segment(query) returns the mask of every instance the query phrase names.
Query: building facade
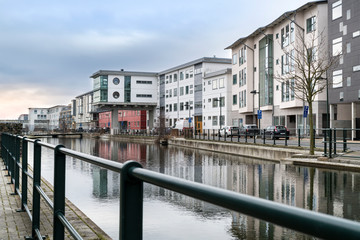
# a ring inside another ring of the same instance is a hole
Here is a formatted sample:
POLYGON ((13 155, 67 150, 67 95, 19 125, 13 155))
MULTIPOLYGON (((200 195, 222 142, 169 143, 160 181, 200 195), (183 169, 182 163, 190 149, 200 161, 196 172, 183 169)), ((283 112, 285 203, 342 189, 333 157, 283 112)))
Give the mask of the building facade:
POLYGON ((30 132, 37 131, 45 131, 49 130, 49 120, 47 116, 48 116, 48 108, 29 108, 29 112, 28 116, 29 118, 28 129, 30 132))
MULTIPOLYGON (((118 113, 118 121, 120 125, 120 129, 122 132, 130 130, 145 130, 147 126, 147 112, 144 110, 138 110, 134 111, 130 110, 119 110, 118 113)), ((101 112, 103 113, 99 113, 99 127, 102 128, 107 128, 107 127, 111 128, 112 124, 111 120, 112 122, 111 112, 101 112)))
POLYGON ((68 131, 75 130, 75 126, 76 126, 72 113, 71 108, 71 104, 69 104, 69 105, 63 108, 60 113, 59 120, 59 128, 60 130, 65 132, 68 131))
POLYGON ((235 117, 235 111, 232 111, 232 106, 233 102, 232 95, 232 73, 231 68, 221 70, 205 74, 203 84, 203 128, 205 131, 214 129, 217 130, 223 127, 228 126, 233 126, 233 120, 235 117))
MULTIPOLYGON (((239 119, 234 119, 233 125, 253 124, 257 123, 260 128, 264 128, 270 125, 286 125, 293 134, 297 128, 307 130, 309 120, 303 117, 303 110, 306 103, 295 97, 292 86, 295 80, 289 80, 287 83, 278 81, 274 76, 285 76, 295 70, 292 54, 295 54, 294 48, 305 42, 311 41, 311 36, 319 36, 323 32, 326 38, 327 28, 327 1, 318 1, 308 3, 293 11, 286 12, 278 18, 264 27, 258 29, 248 36, 239 39, 225 49, 232 49, 233 99, 237 99, 237 104, 233 104, 233 110, 238 111, 239 115, 239 119), (262 118, 258 121, 257 116, 257 110, 261 110, 262 118)), ((313 104, 314 124, 317 128, 323 128, 323 116, 326 112, 326 95, 324 92, 317 95, 313 104)))
POLYGON ((93 91, 89 92, 85 93, 76 97, 74 102, 73 100, 72 105, 72 111, 74 115, 73 114, 76 124, 75 129, 81 129, 88 130, 96 128, 98 125, 98 117, 97 113, 94 108, 93 103, 93 91))
MULTIPOLYGON (((327 73, 328 82, 329 100, 330 107, 329 111, 330 119, 330 127, 335 128, 360 128, 360 43, 360 1, 356 0, 328 0, 328 24, 329 28, 328 35, 328 43, 332 56, 341 55, 338 66, 327 73)), ((353 130, 351 139, 360 139, 360 131, 353 130)))
POLYGON ((63 105, 58 105, 56 106, 55 106, 48 108, 48 112, 47 117, 49 121, 49 131, 56 130, 60 129, 59 118, 60 120, 60 114, 62 110, 67 106, 63 105))
POLYGON ((164 127, 174 127, 177 120, 188 120, 191 118, 192 127, 201 131, 203 127, 203 83, 205 74, 216 71, 228 68, 231 62, 231 59, 221 58, 210 58, 204 57, 163 71, 159 73, 159 79, 160 85, 159 87, 160 99, 159 103, 160 107, 160 119, 164 120, 164 127))

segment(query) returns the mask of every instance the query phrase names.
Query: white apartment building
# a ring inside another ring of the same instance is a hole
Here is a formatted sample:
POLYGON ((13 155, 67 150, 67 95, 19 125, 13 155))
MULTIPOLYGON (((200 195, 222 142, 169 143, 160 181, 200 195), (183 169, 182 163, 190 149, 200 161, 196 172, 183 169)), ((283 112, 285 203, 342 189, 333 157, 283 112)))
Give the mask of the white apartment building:
POLYGON ((94 113, 93 102, 93 90, 88 92, 80 95, 75 98, 76 99, 72 101, 72 113, 74 117, 75 115, 76 129, 77 129, 81 128, 85 130, 88 130, 96 127, 96 120, 97 120, 94 116, 93 111, 94 113))
POLYGON ((233 99, 232 98, 232 73, 231 68, 221 70, 205 74, 203 84, 203 130, 213 129, 217 130, 221 127, 232 126, 233 122, 232 121, 236 112, 232 110, 233 99))
POLYGON ((203 83, 205 74, 227 68, 231 66, 231 59, 213 57, 213 58, 204 57, 163 71, 159 73, 160 87, 160 113, 165 122, 165 127, 173 127, 178 120, 183 120, 191 118, 192 127, 198 130, 202 130, 203 120, 203 83))
POLYGON ((59 122, 60 116, 60 112, 67 106, 63 105, 59 105, 52 107, 48 108, 48 112, 47 117, 49 121, 49 130, 59 129, 60 127, 59 122))
POLYGON ((49 121, 47 116, 48 114, 48 108, 29 108, 28 121, 28 129, 30 132, 37 131, 47 131, 49 128, 49 121))
MULTIPOLYGON (((308 126, 308 119, 303 117, 303 107, 308 104, 296 98, 290 87, 295 82, 281 83, 274 79, 274 75, 285 75, 291 71, 295 71, 294 64, 290 61, 291 57, 283 52, 285 48, 290 54, 294 54, 293 46, 300 43, 296 39, 304 39, 309 42, 309 36, 314 33, 317 37, 322 31, 327 37, 327 1, 317 1, 308 3, 293 11, 286 12, 267 26, 259 28, 248 36, 239 39, 225 49, 232 49, 232 55, 233 89, 232 93, 233 101, 233 109, 239 113, 239 117, 233 121, 233 125, 240 126, 244 124, 257 123, 262 128, 272 125, 279 124, 286 125, 293 134, 296 128, 302 129, 308 126), (257 110, 262 110, 262 118, 259 122, 257 119, 257 110)), ((323 115, 326 111, 326 93, 324 92, 317 96, 313 105, 314 121, 316 128, 322 128, 323 124, 323 115)))

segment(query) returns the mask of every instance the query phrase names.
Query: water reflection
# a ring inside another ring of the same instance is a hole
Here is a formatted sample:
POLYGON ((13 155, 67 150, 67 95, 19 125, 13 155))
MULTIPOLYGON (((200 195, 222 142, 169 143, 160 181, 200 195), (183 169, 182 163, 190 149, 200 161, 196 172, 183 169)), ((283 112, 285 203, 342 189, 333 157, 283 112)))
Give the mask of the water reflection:
MULTIPOLYGON (((50 143, 56 144, 60 143, 72 149, 120 162, 131 160, 139 161, 145 168, 162 173, 266 199, 286 204, 359 221, 359 206, 360 174, 337 171, 327 171, 320 169, 281 164, 228 155, 175 147, 171 146, 167 147, 111 141, 103 141, 91 139, 49 139, 50 143)), ((296 232, 234 212, 229 211, 201 201, 151 185, 144 184, 144 239, 268 239, 291 238, 311 238, 296 232)), ((67 165, 67 197, 72 201, 115 239, 118 238, 119 174, 92 165, 72 158, 68 158, 67 165)), ((45 171, 52 171, 51 160, 43 161, 45 171)), ((51 155, 45 151, 42 152, 48 159, 52 159, 51 155)))

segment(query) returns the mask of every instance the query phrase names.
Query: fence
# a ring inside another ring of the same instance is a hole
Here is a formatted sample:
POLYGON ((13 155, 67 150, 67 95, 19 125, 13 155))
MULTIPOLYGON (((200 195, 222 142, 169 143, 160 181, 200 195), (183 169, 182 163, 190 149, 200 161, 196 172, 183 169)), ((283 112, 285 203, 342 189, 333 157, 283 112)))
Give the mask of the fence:
POLYGON ((32 237, 41 239, 39 220, 40 220, 40 197, 44 198, 53 211, 53 240, 64 239, 64 228, 68 229, 75 239, 82 239, 65 217, 65 170, 66 156, 68 156, 120 173, 120 214, 119 239, 124 240, 141 240, 143 235, 143 183, 145 182, 232 210, 288 228, 321 238, 330 239, 360 239, 360 223, 290 206, 210 186, 189 181, 144 169, 138 162, 128 161, 123 164, 68 149, 61 145, 54 145, 43 143, 39 140, 33 140, 23 137, 6 134, 2 134, 2 156, 14 186, 14 190, 21 198, 21 208, 27 212, 32 222, 32 237), (54 150, 54 197, 52 202, 42 189, 40 184, 41 174, 41 151, 43 147, 54 150), (27 147, 28 142, 34 143, 34 162, 33 177, 27 170, 27 147), (33 179, 33 206, 32 213, 27 206, 27 177, 33 179), (19 190, 20 170, 21 168, 21 191, 19 190), (23 158, 20 164, 20 154, 23 158))

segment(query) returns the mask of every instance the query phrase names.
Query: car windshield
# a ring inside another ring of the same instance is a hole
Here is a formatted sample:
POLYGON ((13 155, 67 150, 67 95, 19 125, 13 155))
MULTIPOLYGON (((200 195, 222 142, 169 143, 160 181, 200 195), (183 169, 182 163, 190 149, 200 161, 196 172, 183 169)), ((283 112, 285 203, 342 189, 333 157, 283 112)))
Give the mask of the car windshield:
POLYGON ((276 126, 277 129, 281 130, 285 130, 286 128, 283 126, 276 126))

